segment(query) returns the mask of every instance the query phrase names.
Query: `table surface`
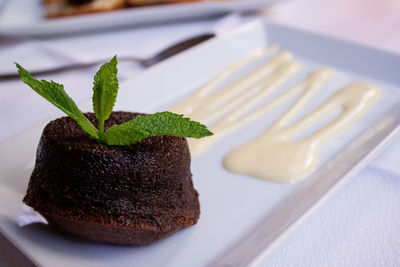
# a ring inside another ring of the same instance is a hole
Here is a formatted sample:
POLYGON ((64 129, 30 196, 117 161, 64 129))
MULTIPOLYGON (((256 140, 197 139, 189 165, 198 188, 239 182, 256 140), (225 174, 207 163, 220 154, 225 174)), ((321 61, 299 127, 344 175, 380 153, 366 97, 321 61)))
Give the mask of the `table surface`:
MULTIPOLYGON (((312 217, 281 247, 277 250, 265 264, 267 266, 400 266, 400 230, 396 224, 400 218, 400 178, 396 173, 381 169, 371 165, 334 196, 312 217)), ((145 57, 166 46, 184 38, 207 31, 216 25, 218 18, 187 22, 149 26, 112 32, 99 33, 88 36, 72 36, 53 39, 41 39, 23 40, 0 36, 0 72, 9 70, 15 60, 27 67, 38 59, 45 65, 52 65, 55 57, 61 62, 89 60, 101 54, 133 54, 140 57, 145 57), (116 48, 113 42, 106 41, 115 38, 123 40, 116 48), (94 47, 90 45, 100 42, 104 45, 94 47)), ((271 21, 356 42, 397 53, 400 53, 400 0, 294 0, 280 3, 271 8, 260 11, 257 15, 271 21)), ((0 128, 0 142, 48 118, 56 109, 42 101, 35 93, 20 86, 19 81, 0 82, 0 112, 1 124, 8 126, 0 128)), ((90 86, 93 70, 67 73, 48 77, 65 84, 73 98, 79 102, 90 97, 90 92, 82 92, 79 85, 90 86)), ((0 266, 28 266, 32 265, 6 240, 0 235, 0 266)), ((141 72, 141 68, 131 65, 122 65, 120 73, 123 78, 141 72)), ((388 156, 391 160, 396 160, 396 150, 388 156)))

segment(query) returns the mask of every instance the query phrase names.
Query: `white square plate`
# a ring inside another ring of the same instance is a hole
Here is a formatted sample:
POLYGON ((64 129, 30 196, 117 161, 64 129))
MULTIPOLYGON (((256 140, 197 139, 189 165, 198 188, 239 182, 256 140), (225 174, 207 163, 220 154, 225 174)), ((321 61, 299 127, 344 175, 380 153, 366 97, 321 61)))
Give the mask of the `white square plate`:
MULTIPOLYGON (((275 114, 268 114, 262 119, 224 138, 203 155, 192 160, 192 169, 194 184, 200 195, 201 215, 198 224, 175 234, 169 238, 149 246, 139 247, 128 247, 94 243, 75 238, 67 237, 40 224, 19 227, 15 219, 21 211, 22 201, 33 166, 36 148, 44 123, 7 141, 0 145, 0 230, 35 263, 42 266, 56 266, 62 264, 68 266, 222 266, 243 266, 262 261, 283 237, 296 226, 328 196, 355 173, 355 167, 362 167, 387 137, 397 130, 399 116, 388 117, 388 111, 398 103, 400 95, 396 87, 400 82, 397 70, 400 66, 400 56, 271 24, 255 21, 226 36, 216 38, 157 65, 141 74, 122 83, 115 110, 138 111, 143 112, 161 110, 176 102, 232 63, 270 44, 279 44, 281 48, 290 50, 303 65, 299 79, 312 69, 327 65, 339 70, 332 81, 315 100, 314 106, 321 102, 340 86, 351 81, 369 81, 381 87, 384 96, 364 117, 324 147, 319 168, 316 173, 304 181, 294 184, 275 184, 227 172, 221 165, 222 158, 229 150, 261 133, 268 125, 260 122, 270 119, 275 114), (378 119, 386 124, 375 125, 378 119), (362 133, 364 138, 357 138, 362 133)), ((91 108, 91 102, 79 106, 88 112, 91 108)))

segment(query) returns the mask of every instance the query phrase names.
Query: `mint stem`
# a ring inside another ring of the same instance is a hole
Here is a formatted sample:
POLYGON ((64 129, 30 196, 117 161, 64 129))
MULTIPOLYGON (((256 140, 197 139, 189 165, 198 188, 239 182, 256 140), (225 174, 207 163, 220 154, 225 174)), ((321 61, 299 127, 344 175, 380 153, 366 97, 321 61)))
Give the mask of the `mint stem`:
POLYGON ((104 120, 99 120, 98 126, 99 134, 99 141, 102 143, 104 143, 104 120))

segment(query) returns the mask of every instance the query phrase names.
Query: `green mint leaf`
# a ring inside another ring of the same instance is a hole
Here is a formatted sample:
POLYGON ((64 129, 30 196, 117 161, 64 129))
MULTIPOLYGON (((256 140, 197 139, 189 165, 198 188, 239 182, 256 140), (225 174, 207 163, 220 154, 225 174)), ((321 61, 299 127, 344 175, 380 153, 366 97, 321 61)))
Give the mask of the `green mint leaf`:
POLYGON ((54 81, 49 82, 45 80, 38 80, 33 78, 30 73, 18 64, 16 64, 19 73, 22 80, 36 92, 68 115, 77 122, 80 127, 86 132, 93 137, 97 139, 99 138, 99 134, 97 129, 93 125, 84 115, 79 109, 71 98, 67 94, 64 90, 63 85, 53 82, 54 81))
POLYGON ((93 109, 99 123, 99 130, 100 140, 103 140, 104 121, 108 119, 111 113, 116 100, 119 84, 118 86, 117 71, 117 59, 115 55, 111 61, 102 65, 100 69, 96 74, 94 78, 93 89, 93 98, 92 96, 93 109))
POLYGON ((192 121, 188 118, 185 118, 181 115, 169 112, 161 112, 159 113, 144 115, 140 115, 129 121, 119 125, 115 125, 109 128, 105 133, 105 142, 110 145, 129 145, 142 140, 148 137, 165 135, 185 137, 201 138, 207 136, 213 135, 213 133, 208 130, 206 126, 194 121, 192 121))

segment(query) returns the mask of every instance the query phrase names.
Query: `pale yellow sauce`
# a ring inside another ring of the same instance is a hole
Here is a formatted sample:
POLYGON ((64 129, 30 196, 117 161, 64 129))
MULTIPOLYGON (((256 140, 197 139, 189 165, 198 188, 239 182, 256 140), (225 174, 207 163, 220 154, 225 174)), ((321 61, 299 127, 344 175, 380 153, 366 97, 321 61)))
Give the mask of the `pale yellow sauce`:
POLYGON ((301 68, 300 63, 294 60, 292 54, 288 52, 281 52, 274 55, 264 64, 238 81, 216 92, 211 92, 241 68, 277 50, 277 46, 272 46, 263 51, 241 61, 226 69, 184 101, 174 107, 170 111, 187 115, 192 119, 208 124, 212 123, 210 129, 214 132, 214 136, 202 139, 193 139, 189 141, 190 149, 193 156, 199 155, 206 151, 210 146, 229 133, 251 122, 299 94, 300 96, 292 107, 259 137, 233 150, 226 155, 223 162, 225 168, 231 172, 244 174, 262 179, 285 183, 297 181, 309 175, 315 170, 318 163, 319 150, 324 143, 354 122, 372 106, 379 98, 381 94, 379 89, 369 84, 363 83, 354 83, 344 87, 338 91, 322 105, 294 124, 290 124, 291 120, 301 111, 311 98, 331 76, 332 70, 324 68, 315 70, 303 81, 256 110, 249 112, 256 105, 266 98, 294 75, 301 68), (332 122, 299 141, 295 137, 318 122, 337 109, 342 111, 332 122))
POLYGON ((272 53, 277 50, 277 46, 271 46, 265 50, 241 61, 235 64, 219 74, 216 77, 199 89, 192 95, 174 107, 169 110, 180 114, 184 114, 192 119, 209 125, 213 120, 218 119, 209 128, 214 134, 213 136, 201 139, 190 139, 189 143, 192 156, 197 156, 203 153, 213 144, 228 134, 263 115, 278 105, 276 101, 246 116, 241 116, 255 105, 268 96, 297 72, 300 68, 300 63, 294 61, 291 53, 287 52, 282 52, 275 55, 267 62, 254 71, 232 84, 215 92, 212 91, 219 86, 222 82, 244 66, 253 62, 264 56, 272 53))
POLYGON ((270 180, 283 183, 291 183, 304 178, 310 174, 316 169, 318 162, 318 157, 321 147, 325 142, 350 125, 366 112, 367 109, 379 99, 380 91, 374 86, 364 83, 354 83, 343 88, 337 92, 325 103, 293 125, 289 125, 289 122, 296 113, 297 109, 301 109, 307 103, 306 99, 308 95, 313 93, 312 87, 308 87, 302 96, 294 106, 273 125, 259 137, 233 150, 226 155, 223 162, 225 168, 232 172, 245 174, 262 179, 270 180), (294 137, 316 122, 323 119, 331 112, 338 108, 342 110, 340 115, 326 126, 307 137, 297 141, 293 141, 294 137))

